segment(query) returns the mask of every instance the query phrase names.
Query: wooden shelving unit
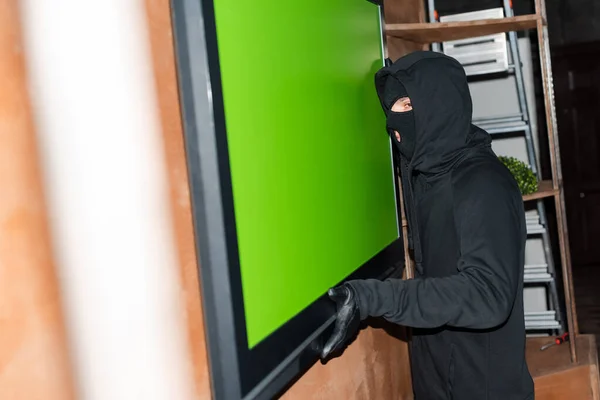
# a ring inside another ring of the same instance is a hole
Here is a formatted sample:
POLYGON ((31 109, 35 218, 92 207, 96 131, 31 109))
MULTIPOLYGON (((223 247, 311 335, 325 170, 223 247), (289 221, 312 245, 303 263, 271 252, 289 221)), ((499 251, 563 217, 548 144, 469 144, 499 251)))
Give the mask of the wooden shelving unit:
MULTIPOLYGON (((430 23, 425 22, 424 0, 384 0, 386 45, 386 56, 394 60, 412 51, 429 49, 427 44, 487 35, 495 33, 533 29, 537 31, 545 105, 546 121, 552 174, 551 179, 540 182, 539 189, 536 193, 524 196, 523 200, 528 201, 546 198, 554 199, 560 251, 560 255, 567 324, 571 339, 568 345, 563 345, 563 351, 568 349, 568 362, 577 366, 577 337, 579 333, 577 323, 571 269, 571 259, 568 244, 568 237, 562 180, 562 173, 560 167, 560 157, 554 101, 545 5, 544 0, 535 0, 535 14, 499 19, 490 19, 466 22, 430 23)), ((406 230, 405 223, 402 228, 406 230)))
POLYGON ((490 19, 464 22, 428 23, 416 23, 386 24, 386 31, 389 36, 421 43, 430 43, 454 40, 487 35, 511 31, 518 31, 532 29, 536 27, 541 17, 537 15, 526 15, 507 18, 497 19, 490 19))
POLYGON ((529 369, 535 383, 535 391, 536 399, 598 399, 600 388, 597 384, 599 380, 598 357, 596 342, 593 335, 580 335, 576 343, 579 355, 577 364, 571 363, 569 347, 564 344, 541 351, 540 347, 548 343, 548 338, 532 338, 528 340, 526 354, 529 369))
POLYGON ((558 189, 554 188, 552 180, 545 180, 540 182, 538 190, 534 193, 527 195, 523 196, 523 201, 531 201, 554 196, 558 193, 558 189))

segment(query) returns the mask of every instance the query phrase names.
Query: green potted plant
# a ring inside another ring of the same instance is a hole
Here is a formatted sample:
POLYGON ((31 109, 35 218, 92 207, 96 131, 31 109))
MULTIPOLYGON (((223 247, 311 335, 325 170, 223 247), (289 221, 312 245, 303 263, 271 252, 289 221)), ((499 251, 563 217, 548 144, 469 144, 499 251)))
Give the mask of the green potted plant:
POLYGON ((517 182, 522 195, 532 194, 538 190, 538 180, 530 167, 525 163, 513 157, 505 156, 499 156, 500 161, 507 167, 517 182))

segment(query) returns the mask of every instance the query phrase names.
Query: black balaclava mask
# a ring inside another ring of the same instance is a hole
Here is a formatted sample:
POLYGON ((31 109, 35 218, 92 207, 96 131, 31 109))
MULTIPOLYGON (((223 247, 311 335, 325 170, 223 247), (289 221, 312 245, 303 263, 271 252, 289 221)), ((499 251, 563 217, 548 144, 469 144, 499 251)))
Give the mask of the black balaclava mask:
POLYGON ((397 100, 403 97, 409 97, 404 85, 397 79, 393 76, 389 76, 384 89, 384 104, 386 108, 387 124, 386 128, 395 145, 404 158, 411 160, 415 150, 416 132, 414 114, 413 110, 404 112, 392 112, 391 107, 397 100), (394 131, 399 132, 401 139, 399 143, 396 138, 394 131))

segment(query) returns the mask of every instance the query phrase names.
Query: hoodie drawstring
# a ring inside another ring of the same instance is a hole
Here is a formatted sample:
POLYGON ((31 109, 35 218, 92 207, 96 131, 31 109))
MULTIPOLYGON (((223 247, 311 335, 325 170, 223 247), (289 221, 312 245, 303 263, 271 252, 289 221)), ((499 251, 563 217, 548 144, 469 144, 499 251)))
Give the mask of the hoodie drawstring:
POLYGON ((416 269, 421 275, 423 274, 422 257, 422 253, 418 227, 414 204, 414 198, 412 180, 412 171, 405 159, 401 156, 401 179, 403 188, 405 209, 408 226, 408 236, 409 248, 413 249, 416 269))

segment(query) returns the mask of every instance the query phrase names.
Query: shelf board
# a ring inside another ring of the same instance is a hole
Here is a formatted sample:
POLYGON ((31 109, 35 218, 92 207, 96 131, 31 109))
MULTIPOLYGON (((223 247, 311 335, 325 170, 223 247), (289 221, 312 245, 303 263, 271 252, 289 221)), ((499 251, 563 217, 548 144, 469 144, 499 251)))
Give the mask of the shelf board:
POLYGON ((534 14, 504 18, 490 19, 469 21, 434 23, 418 23, 386 24, 386 34, 390 36, 421 43, 430 43, 441 42, 488 35, 504 32, 525 30, 535 28, 538 21, 541 17, 534 14))
POLYGON ((539 187, 537 192, 527 195, 523 196, 523 201, 528 201, 540 199, 548 197, 551 197, 555 195, 557 191, 553 188, 553 184, 551 180, 545 180, 539 182, 539 187))
POLYGON ((577 334, 575 341, 571 337, 571 342, 567 342, 559 346, 554 346, 544 351, 540 351, 541 346, 552 341, 553 337, 535 337, 527 338, 526 355, 528 367, 532 377, 536 378, 541 376, 548 375, 568 369, 574 366, 571 362, 569 348, 574 341, 577 349, 578 357, 578 365, 597 365, 598 362, 596 341, 594 335, 589 335, 577 334))

